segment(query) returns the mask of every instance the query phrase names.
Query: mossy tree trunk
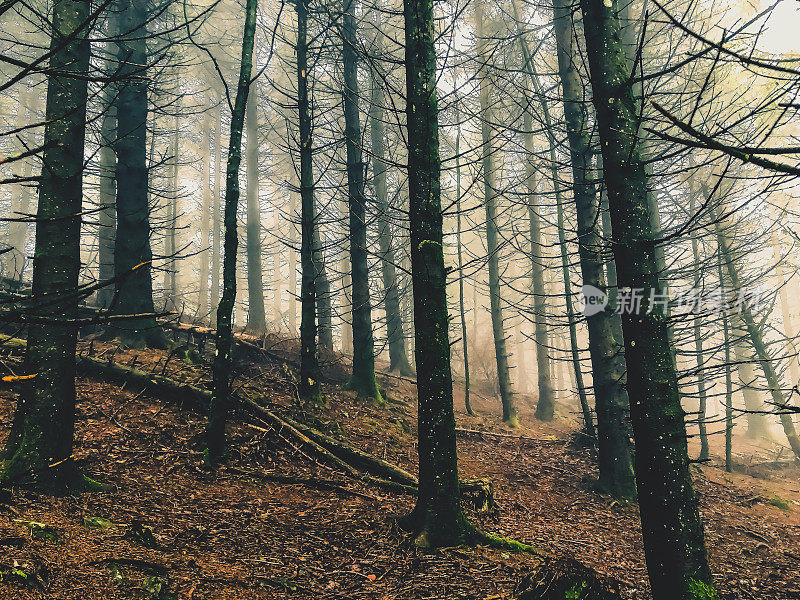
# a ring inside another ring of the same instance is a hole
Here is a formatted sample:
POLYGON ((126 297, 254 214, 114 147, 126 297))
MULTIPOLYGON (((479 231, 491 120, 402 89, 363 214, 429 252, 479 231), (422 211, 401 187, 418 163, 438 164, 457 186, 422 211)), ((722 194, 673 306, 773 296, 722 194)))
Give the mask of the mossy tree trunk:
POLYGON ((404 0, 407 100, 409 209, 415 333, 416 338, 415 351, 419 406, 418 419, 419 483, 417 505, 406 522, 416 535, 417 544, 427 546, 455 545, 469 540, 476 533, 462 513, 460 505, 450 352, 445 270, 443 248, 437 96, 435 87, 437 74, 434 38, 434 17, 433 0, 404 0))
POLYGON ((343 0, 342 35, 342 53, 343 59, 345 136, 346 140, 350 253, 352 285, 353 372, 347 387, 364 397, 382 401, 374 371, 374 350, 369 290, 367 240, 366 201, 364 190, 364 167, 361 146, 361 132, 359 110, 359 88, 357 68, 358 45, 355 12, 355 0, 343 0))
POLYGON ((51 321, 31 324, 28 331, 25 372, 35 377, 24 382, 4 451, 1 480, 8 484, 30 484, 46 492, 61 493, 83 483, 72 458, 76 401, 75 376, 76 327, 63 321, 76 318, 78 298, 73 294, 77 288, 80 268, 80 241, 86 112, 90 49, 87 25, 91 8, 88 2, 69 0, 55 0, 52 6, 50 75, 48 80, 42 176, 40 180, 33 273, 33 297, 41 299, 45 296, 57 301, 33 308, 33 315, 51 321))
POLYGON ((237 227, 237 214, 240 194, 239 170, 241 162, 242 138, 246 108, 250 87, 256 24, 257 0, 247 0, 239 76, 234 106, 232 111, 226 175, 224 224, 225 234, 223 265, 223 284, 222 295, 217 312, 215 344, 216 350, 213 366, 213 391, 205 434, 206 442, 206 461, 209 466, 215 466, 223 457, 225 446, 225 427, 231 402, 232 338, 232 317, 236 293, 236 266, 238 242, 237 227))
MULTIPOLYGON (((574 60, 578 54, 576 40, 572 34, 573 26, 569 0, 553 0, 555 15, 554 23, 560 79, 562 84, 564 109, 573 175, 572 188, 576 208, 579 255, 583 285, 606 291, 603 276, 603 242, 599 230, 601 220, 596 189, 591 177, 592 166, 591 159, 590 133, 583 104, 583 83, 574 60)), ((615 496, 629 498, 637 496, 628 422, 629 401, 623 385, 625 371, 624 358, 617 348, 612 326, 613 313, 603 310, 586 316, 597 416, 597 439, 600 486, 615 496)))
MULTIPOLYGON (((706 553, 703 528, 690 474, 685 421, 667 327, 667 317, 659 305, 651 305, 648 296, 638 314, 626 313, 621 318, 626 349, 627 381, 636 451, 635 465, 646 562, 654 600, 685 600, 697 598, 716 598, 706 553)), ((638 146, 638 115, 620 32, 617 1, 613 0, 581 0, 588 61, 603 158, 619 283, 621 287, 661 292, 662 288, 648 200, 648 179, 638 146)))

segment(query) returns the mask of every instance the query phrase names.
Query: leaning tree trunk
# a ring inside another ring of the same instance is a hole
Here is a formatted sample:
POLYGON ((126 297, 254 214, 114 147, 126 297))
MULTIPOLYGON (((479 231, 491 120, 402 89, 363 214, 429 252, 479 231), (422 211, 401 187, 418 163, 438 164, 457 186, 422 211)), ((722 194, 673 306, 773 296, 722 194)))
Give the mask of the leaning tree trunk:
POLYGON ((343 15, 342 24, 345 136, 346 140, 350 251, 352 284, 353 372, 347 387, 366 398, 382 401, 377 385, 374 372, 374 355, 368 273, 366 205, 364 190, 364 175, 361 145, 361 133, 358 100, 357 46, 356 25, 354 6, 355 0, 343 0, 343 15))
POLYGON ((75 415, 75 359, 77 328, 67 321, 76 317, 78 300, 74 293, 77 288, 80 268, 80 240, 85 130, 90 49, 87 25, 91 7, 87 1, 55 0, 52 9, 50 75, 48 80, 42 176, 40 180, 33 273, 33 297, 41 299, 45 294, 54 300, 43 304, 35 303, 30 316, 41 320, 31 323, 28 333, 24 372, 34 377, 25 379, 3 455, 2 484, 31 484, 45 492, 60 492, 89 483, 79 473, 72 457, 75 415))
POLYGON ((246 242, 248 299, 247 332, 258 336, 266 332, 266 323, 262 276, 261 235, 259 192, 259 143, 258 120, 258 100, 256 83, 253 83, 246 109, 246 199, 247 209, 246 242))
POLYGON ((298 116, 300 151, 301 241, 301 315, 300 338, 301 346, 299 395, 304 400, 316 401, 319 396, 319 374, 317 350, 316 305, 316 288, 315 279, 318 273, 314 264, 317 238, 315 234, 316 221, 311 136, 312 125, 309 102, 308 83, 307 0, 298 0, 296 4, 297 22, 297 37, 296 44, 297 62, 298 116))
MULTIPOLYGON (((492 85, 488 64, 481 64, 479 68, 480 88, 479 93, 482 142, 482 161, 484 185, 484 201, 486 213, 486 238, 488 258, 488 279, 492 327, 496 361, 498 385, 503 409, 503 421, 513 427, 518 425, 511 382, 503 317, 499 265, 500 258, 499 235, 497 219, 497 189, 495 180, 493 111, 491 106, 490 89, 492 85)), ((490 55, 484 30, 484 0, 479 0, 475 7, 476 32, 478 45, 477 53, 481 60, 487 60, 490 55)))
MULTIPOLYGON (((387 330, 387 338, 390 360, 390 370, 404 376, 411 376, 415 373, 409 362, 400 309, 400 302, 395 263, 395 253, 392 245, 391 210, 389 205, 386 173, 387 169, 385 158, 386 149, 384 121, 385 117, 384 111, 385 97, 382 81, 373 67, 371 71, 370 130, 373 159, 373 182, 379 222, 378 240, 381 262, 387 330)), ((379 59, 382 46, 379 41, 377 45, 379 59)), ((379 19, 375 27, 380 28, 379 19)), ((374 14, 380 15, 377 9, 374 14)))
MULTIPOLYGON (((569 0, 553 0, 555 15, 554 22, 560 78, 562 84, 564 109, 573 175, 573 195, 576 208, 579 254, 583 284, 605 292, 606 287, 603 278, 603 243, 599 230, 601 220, 596 189, 591 178, 592 164, 591 158, 590 133, 582 108, 583 84, 574 61, 577 51, 576 41, 572 34, 571 6, 569 0)), ((628 424, 628 398, 623 385, 625 371, 624 358, 617 348, 612 325, 613 313, 602 310, 592 314, 587 310, 586 317, 596 405, 599 476, 600 486, 616 496, 631 498, 636 496, 636 487, 628 424)))
POLYGON ((417 504, 405 522, 416 535, 416 542, 423 546, 441 546, 458 545, 475 537, 476 533, 460 510, 455 424, 448 330, 449 326, 446 291, 446 272, 443 253, 443 220, 440 195, 440 169, 436 83, 436 62, 433 0, 404 0, 407 98, 409 211, 416 344, 415 349, 419 408, 418 417, 419 486, 417 504))
POLYGON ((241 160, 242 136, 252 68, 257 6, 257 0, 247 0, 239 76, 234 106, 232 111, 226 175, 224 223, 225 233, 222 297, 217 312, 215 345, 216 349, 213 367, 213 391, 205 434, 206 442, 206 463, 213 467, 222 459, 225 446, 225 426, 231 402, 232 336, 232 317, 236 293, 236 266, 238 242, 237 229, 237 214, 240 195, 239 171, 241 160))
MULTIPOLYGON (((654 600, 682 600, 716 597, 706 554, 703 527, 690 475, 685 422, 672 349, 669 341, 667 317, 661 307, 645 298, 642 311, 623 313, 622 324, 626 348, 627 384, 635 443, 635 464, 645 555, 654 600)), ((613 0, 581 0, 589 68, 600 139, 613 233, 615 257, 620 288, 662 292, 650 211, 647 200, 648 180, 638 146, 638 115, 620 33, 617 2, 613 0)))
MULTIPOLYGON (((147 132, 148 88, 146 40, 148 12, 144 0, 121 0, 121 11, 118 16, 121 35, 118 39, 119 89, 117 97, 116 180, 116 203, 117 225, 114 253, 115 292, 117 296, 114 313, 120 315, 152 314, 154 310, 151 269, 150 220, 148 199, 147 132)), ((153 316, 120 321, 110 332, 128 344, 164 347, 167 341, 153 316)))

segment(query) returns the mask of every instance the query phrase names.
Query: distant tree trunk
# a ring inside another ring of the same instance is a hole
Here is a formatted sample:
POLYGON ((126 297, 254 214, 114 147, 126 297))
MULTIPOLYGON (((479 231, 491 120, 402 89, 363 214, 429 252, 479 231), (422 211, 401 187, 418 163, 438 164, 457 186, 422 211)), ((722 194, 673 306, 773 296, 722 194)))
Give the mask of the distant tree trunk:
MULTIPOLYGON (((110 281, 114 275, 114 250, 116 233, 115 184, 116 157, 113 149, 117 132, 116 105, 114 101, 115 87, 108 84, 103 91, 103 103, 104 111, 101 125, 100 172, 98 201, 100 210, 98 214, 98 278, 100 282, 110 281)), ((109 308, 115 291, 110 284, 98 290, 96 299, 98 308, 109 308)), ((113 62, 110 57, 106 62, 105 72, 110 73, 114 71, 113 62)))
MULTIPOLYGON (((414 372, 409 361, 403 328, 397 279, 395 265, 395 254, 392 246, 391 209, 389 205, 386 176, 385 149, 384 107, 385 99, 383 84, 373 68, 371 74, 370 129, 373 160, 373 180, 379 223, 378 242, 381 259, 382 275, 385 300, 384 304, 387 322, 387 337, 390 359, 390 370, 404 376, 412 376, 414 372)), ((381 52, 381 45, 378 41, 378 56, 381 52)), ((380 27, 379 20, 375 26, 380 27)), ((379 15, 377 9, 374 14, 379 15)))
MULTIPOLYGON (((725 468, 726 472, 732 472, 732 444, 734 423, 733 418, 733 406, 732 401, 733 391, 731 369, 731 355, 730 350, 731 344, 729 327, 728 308, 724 307, 722 317, 725 381, 725 398, 724 402, 725 410, 725 468)), ((717 266, 720 289, 725 289, 723 271, 722 257, 718 255, 719 258, 717 266)))
POLYGON ((468 347, 468 334, 466 320, 466 314, 464 298, 464 282, 462 237, 461 204, 461 177, 460 146, 461 132, 459 107, 457 100, 454 106, 457 129, 455 143, 456 177, 456 205, 457 227, 456 238, 458 266, 459 298, 459 303, 464 363, 465 391, 465 408, 468 415, 475 415, 470 403, 470 373, 468 347))
POLYGON ((210 181, 211 163, 211 118, 210 113, 206 111, 203 118, 203 127, 201 144, 202 160, 202 181, 201 188, 202 200, 200 230, 201 235, 200 248, 200 282, 198 300, 198 311, 197 315, 201 323, 205 323, 209 313, 209 263, 211 224, 211 199, 212 193, 210 181))
MULTIPOLYGON (((747 302, 741 304, 738 314, 747 334, 747 338, 757 359, 766 380, 772 403, 778 411, 779 417, 790 446, 796 457, 800 458, 800 441, 794 425, 791 413, 784 410, 788 400, 784 396, 782 390, 781 379, 774 365, 774 360, 770 355, 763 338, 762 325, 756 322, 749 305, 747 302)), ((744 288, 728 241, 724 233, 716 210, 712 208, 712 216, 717 234, 717 240, 728 278, 733 289, 740 292, 744 288)))
POLYGON ((221 117, 222 111, 221 102, 216 111, 215 157, 214 168, 214 179, 211 222, 212 226, 211 283, 211 299, 210 316, 211 326, 216 328, 216 318, 219 300, 220 255, 221 247, 220 208, 220 183, 221 163, 222 129, 221 117))
MULTIPOLYGON (((24 221, 8 222, 8 244, 10 251, 2 254, 3 274, 13 280, 22 281, 27 260, 26 249, 28 222, 24 221)), ((24 182, 15 186, 12 192, 10 218, 23 218, 30 212, 30 182, 24 182)), ((30 120, 31 112, 30 104, 36 96, 28 90, 28 84, 23 81, 18 84, 19 91, 18 106, 16 118, 16 128, 20 129, 26 126, 30 120)), ((31 177, 32 169, 30 157, 23 160, 23 178, 31 177)), ((30 139, 30 133, 26 131, 17 134, 27 143, 30 139)), ((16 149, 21 152, 25 150, 22 144, 16 149)))
POLYGON ((259 142, 258 119, 258 102, 257 85, 253 83, 246 109, 246 194, 247 214, 246 237, 247 271, 248 302, 247 331, 255 335, 261 335, 266 332, 266 321, 263 288, 262 273, 260 204, 259 197, 259 142))
POLYGON ((213 389, 208 421, 205 432, 206 444, 206 463, 212 468, 222 460, 225 447, 225 427, 230 405, 232 358, 232 317, 236 293, 236 270, 238 239, 237 232, 237 214, 240 195, 239 171, 241 160, 242 137, 251 76, 256 22, 257 0, 247 0, 239 76, 234 106, 232 111, 226 177, 224 226, 225 236, 222 297, 217 312, 217 326, 215 340, 216 351, 213 366, 213 389))
POLYGON ((315 271, 314 281, 316 289, 315 293, 317 309, 318 329, 318 340, 321 347, 333 349, 332 311, 330 282, 325 265, 324 253, 322 249, 322 239, 320 233, 319 219, 317 213, 316 205, 314 204, 314 250, 313 262, 315 271))
MULTIPOLYGON (((509 370, 505 328, 504 328, 499 268, 500 254, 496 201, 497 190, 495 179, 493 132, 493 113, 490 101, 490 89, 492 85, 487 64, 479 65, 480 91, 480 114, 482 141, 482 157, 484 188, 484 201, 486 213, 486 241, 487 245, 489 289, 493 337, 496 357, 498 385, 503 409, 503 421, 513 427, 518 425, 509 370)), ((477 53, 483 60, 490 56, 487 47, 487 37, 484 31, 483 0, 479 0, 475 7, 476 32, 478 47, 477 53)))
POLYGON ((302 267, 301 292, 301 326, 300 330, 301 352, 299 394, 303 400, 317 401, 319 394, 319 374, 317 350, 316 305, 316 278, 318 274, 314 261, 318 254, 316 246, 319 238, 315 235, 316 219, 311 137, 312 124, 310 111, 308 91, 307 28, 307 0, 298 0, 296 4, 297 22, 297 38, 296 42, 300 155, 301 236, 301 263, 302 267))
POLYGON ((77 290, 80 267, 80 240, 87 91, 90 55, 89 32, 84 30, 92 7, 87 1, 55 0, 52 6, 50 26, 52 26, 46 110, 42 175, 40 179, 33 275, 33 297, 40 299, 45 295, 55 300, 49 303, 34 303, 31 315, 44 321, 29 325, 24 372, 35 377, 24 381, 3 455, 2 483, 9 485, 29 484, 47 493, 58 493, 93 483, 80 475, 72 457, 75 415, 75 359, 77 328, 63 321, 76 318, 78 299, 73 293, 77 290))
POLYGON ((178 250, 177 238, 178 220, 178 174, 179 152, 179 135, 178 120, 177 115, 173 121, 173 129, 170 136, 170 159, 168 173, 167 198, 169 205, 168 221, 166 226, 165 245, 164 292, 165 297, 164 310, 178 312, 177 298, 178 294, 177 285, 177 262, 176 258, 178 250))
POLYGON ((343 48, 344 106, 348 191, 350 252, 352 284, 353 373, 346 387, 366 398, 382 401, 377 385, 374 372, 374 354, 368 274, 366 205, 364 190, 364 168, 361 147, 361 133, 358 101, 359 89, 357 67, 358 54, 354 5, 356 0, 343 0, 342 37, 343 48))
POLYGON ((475 538, 477 533, 461 513, 453 403, 445 268, 443 255, 442 214, 440 199, 440 169, 436 83, 437 70, 436 65, 433 0, 404 0, 406 61, 409 186, 412 271, 415 309, 416 361, 419 409, 418 415, 419 485, 417 505, 404 524, 415 533, 417 544, 423 546, 442 546, 457 545, 475 538))
MULTIPOLYGON (((340 271, 342 275, 342 291, 340 312, 341 324, 341 334, 342 352, 347 355, 353 356, 353 339, 352 316, 351 287, 350 266, 350 262, 346 255, 341 257, 340 264, 340 271)), ((347 229, 345 229, 344 240, 348 239, 347 229)), ((345 206, 344 211, 346 215, 347 210, 345 206)))
POLYGON ((290 335, 295 335, 297 330, 297 253, 295 247, 297 240, 295 225, 295 217, 297 213, 297 198, 295 194, 291 192, 290 199, 290 218, 291 226, 289 232, 289 287, 290 291, 289 296, 289 313, 288 318, 290 335))
MULTIPOLYGON (((703 461, 709 459, 709 446, 706 421, 707 399, 704 365, 702 333, 702 323, 700 315, 695 315, 693 321, 693 333, 696 359, 698 400, 699 404, 698 411, 698 421, 701 447, 698 460, 703 461)), ((701 289, 702 283, 702 277, 699 247, 697 237, 693 234, 691 241, 695 273, 694 284, 695 290, 701 289)), ((689 214, 694 215, 696 211, 696 193, 693 182, 689 190, 690 202, 689 214)), ((730 350, 726 346, 726 353, 730 350)))
MULTIPOLYGON (((527 156, 525 162, 527 203, 531 249, 530 255, 531 265, 531 291, 533 298, 533 312, 535 332, 538 386, 538 402, 544 408, 554 406, 554 392, 550 372, 550 360, 548 352, 547 300, 544 279, 544 270, 545 266, 540 219, 536 206, 536 190, 537 184, 533 161, 534 152, 531 115, 529 109, 524 112, 523 123, 523 136, 527 156)), ((590 414, 587 422, 591 428, 592 422, 590 414)))
MULTIPOLYGON (((573 195, 576 208, 579 255, 583 284, 604 291, 602 250, 603 242, 599 232, 600 215, 596 190, 591 178, 592 166, 589 128, 582 110, 583 84, 574 61, 578 54, 576 41, 572 34, 573 28, 570 0, 553 0, 555 15, 554 22, 560 78, 563 90, 563 100, 573 177, 573 195)), ((613 313, 603 310, 586 316, 596 407, 599 474, 599 485, 617 497, 633 498, 637 495, 628 424, 628 398, 623 385, 625 371, 624 358, 617 350, 611 321, 613 313)))
MULTIPOLYGON (((154 310, 151 270, 152 256, 150 241, 150 226, 148 196, 147 137, 148 79, 145 69, 147 62, 146 44, 148 12, 144 0, 121 0, 121 11, 118 16, 119 22, 118 54, 120 83, 117 98, 117 134, 115 148, 117 158, 116 175, 116 204, 117 224, 114 253, 115 292, 117 300, 114 312, 120 315, 152 314, 154 310)), ((136 346, 147 345, 158 347, 166 347, 166 339, 153 317, 118 321, 112 331, 127 344, 136 346)))
MULTIPOLYGON (((626 348, 627 382, 635 444, 635 465, 646 562, 654 600, 685 600, 716 597, 706 555, 703 527, 690 475, 684 416, 664 311, 645 299, 643 311, 624 313, 622 323, 626 348)), ((661 292, 660 274, 647 199, 648 180, 638 148, 638 113, 631 86, 630 73, 620 38, 617 1, 613 0, 581 0, 589 68, 600 139, 613 233, 615 257, 620 287, 661 292)))

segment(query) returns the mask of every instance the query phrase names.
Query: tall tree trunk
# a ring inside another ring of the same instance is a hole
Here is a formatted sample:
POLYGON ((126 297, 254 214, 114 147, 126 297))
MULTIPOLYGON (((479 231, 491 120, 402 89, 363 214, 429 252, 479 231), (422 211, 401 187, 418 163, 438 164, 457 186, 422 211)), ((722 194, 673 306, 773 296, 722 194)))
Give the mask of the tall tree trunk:
MULTIPOLYGON (((732 444, 734 423, 733 420, 733 406, 732 402, 733 390, 731 368, 731 355, 730 351, 731 345, 730 337, 729 318, 728 319, 729 310, 725 306, 722 315, 723 340, 724 356, 725 384, 725 398, 724 402, 725 410, 725 468, 726 472, 732 472, 732 444)), ((717 266, 720 289, 725 289, 725 282, 723 274, 723 265, 721 257, 718 253, 719 260, 717 266)))
POLYGON ((178 294, 177 285, 177 261, 178 245, 177 241, 178 219, 178 175, 179 153, 179 131, 177 115, 173 120, 173 129, 170 136, 170 155, 168 173, 167 198, 169 211, 165 241, 164 293, 165 297, 164 310, 178 312, 177 298, 178 294))
POLYGON ((205 432, 206 444, 206 463, 213 467, 222 459, 225 447, 225 427, 230 406, 232 358, 232 317, 236 294, 236 267, 238 242, 237 229, 237 216, 240 193, 239 170, 241 162, 242 137, 251 76, 256 22, 257 0, 247 0, 239 75, 234 106, 232 111, 226 175, 224 224, 225 232, 222 297, 217 312, 217 324, 215 342, 216 349, 213 367, 213 389, 208 421, 205 432))
POLYGON ((199 270, 200 282, 198 300, 198 311, 197 315, 201 323, 205 323, 209 313, 209 249, 211 229, 211 199, 212 193, 210 181, 211 163, 211 116, 208 110, 204 114, 201 146, 202 158, 202 177, 201 190, 202 198, 200 231, 201 235, 200 248, 200 266, 199 270))
POLYGON ((374 354, 368 274, 366 205, 364 190, 364 168, 361 147, 361 133, 358 101, 359 91, 357 67, 358 42, 356 33, 355 0, 343 0, 342 36, 343 58, 345 136, 346 140, 349 217, 350 254, 352 283, 353 372, 347 387, 366 398, 382 401, 377 385, 374 372, 374 354))
POLYGON ((221 163, 222 131, 222 122, 221 118, 222 108, 220 103, 217 108, 216 113, 215 156, 214 167, 212 209, 212 216, 211 220, 212 230, 211 279, 211 296, 210 319, 212 328, 216 328, 216 318, 219 301, 220 256, 221 248, 220 205, 220 185, 221 163))
MULTIPOLYGON (((387 338, 390 360, 390 370, 404 376, 411 376, 415 373, 409 362, 400 309, 400 303, 395 264, 395 254, 392 246, 391 209, 389 205, 386 173, 384 113, 385 96, 382 82, 375 70, 371 69, 370 130, 373 161, 373 182, 379 222, 378 242, 381 261, 387 329, 387 338)), ((377 54, 379 59, 383 46, 378 42, 377 54)), ((380 28, 379 16, 376 16, 376 28, 380 28)), ((373 13, 379 15, 378 8, 373 13)))
MULTIPOLYGON (((622 326, 626 348, 627 382, 635 444, 635 465, 646 562, 654 600, 684 600, 716 597, 706 554, 703 527, 689 469, 685 421, 664 311, 645 300, 642 311, 622 314, 622 326)), ((581 0, 590 76, 603 156, 604 176, 607 188, 619 285, 624 288, 661 292, 660 275, 647 197, 648 181, 638 147, 638 115, 619 29, 617 1, 613 0, 581 0)))
POLYGON ((314 247, 314 255, 313 262, 315 271, 314 280, 316 289, 315 293, 317 309, 318 327, 318 337, 319 345, 324 348, 333 349, 332 308, 332 298, 329 278, 327 272, 322 244, 322 240, 316 206, 314 202, 314 247))
POLYGON ((415 354, 418 386, 419 482, 417 505, 405 523, 415 532, 417 544, 424 546, 456 545, 474 538, 477 533, 461 512, 460 502, 453 400, 446 287, 446 273, 443 254, 442 215, 440 196, 440 162, 438 146, 438 127, 433 0, 404 0, 407 98, 409 209, 416 345, 415 354))
MULTIPOLYGON (((26 247, 28 223, 24 220, 16 222, 12 221, 8 223, 8 246, 10 251, 6 252, 2 255, 3 272, 5 276, 18 281, 22 281, 26 263, 26 247)), ((24 182, 15 186, 12 193, 10 217, 24 219, 30 210, 30 182, 24 182)), ((26 82, 22 81, 17 84, 19 89, 18 107, 16 118, 16 129, 21 129, 29 123, 32 111, 30 105, 36 94, 31 93, 26 82)), ((30 178, 32 171, 32 164, 30 158, 25 158, 23 162, 23 178, 30 178)), ((30 134, 27 130, 18 134, 26 144, 19 143, 17 151, 21 152, 25 150, 25 144, 29 147, 30 134)))
POLYGON ((290 212, 289 249, 289 309, 288 318, 290 335, 295 335, 297 331, 297 253, 295 247, 297 240, 295 225, 295 218, 297 211, 297 196, 292 192, 290 196, 290 212))
POLYGON ((301 324, 300 331, 301 353, 299 394, 302 399, 315 401, 319 396, 316 315, 316 285, 315 281, 318 271, 314 264, 317 253, 316 244, 319 238, 315 235, 316 215, 314 196, 313 159, 311 140, 312 125, 309 102, 308 83, 307 0, 298 0, 296 4, 297 22, 297 39, 296 43, 300 156, 301 237, 301 264, 302 268, 301 291, 301 324))
POLYGON ((246 194, 247 214, 246 237, 247 273, 248 301, 247 331, 255 335, 261 335, 266 332, 266 322, 262 276, 261 231, 259 191, 259 146, 257 85, 253 83, 246 109, 245 123, 246 131, 246 194))
MULTIPOLYGON (((555 27, 559 73, 563 90, 563 100, 573 177, 573 195, 576 208, 579 255, 583 284, 605 292, 606 287, 603 278, 603 242, 598 229, 601 220, 596 190, 592 178, 590 133, 582 107, 583 84, 574 61, 578 54, 576 41, 573 34, 570 0, 553 0, 555 15, 555 27)), ((613 313, 602 310, 592 314, 586 313, 597 417, 599 481, 601 487, 616 496, 631 498, 636 496, 636 487, 628 424, 628 397, 622 384, 625 372, 624 358, 617 349, 612 326, 613 313)))
MULTIPOLYGON (((497 217, 497 188, 495 180, 493 112, 490 99, 492 83, 488 65, 484 63, 479 66, 480 92, 480 113, 482 144, 482 159, 484 186, 484 201, 486 213, 486 238, 488 258, 488 271, 491 318, 497 368, 498 385, 503 409, 503 421, 513 427, 518 425, 509 370, 505 328, 504 327, 499 269, 500 253, 497 217)), ((477 43, 477 54, 483 61, 491 55, 488 51, 484 20, 484 0, 479 0, 475 7, 475 12, 477 43)))
POLYGON ((24 381, 3 455, 3 468, 0 480, 6 484, 30 484, 46 492, 60 492, 91 483, 80 475, 72 457, 75 415, 75 359, 77 328, 63 321, 76 318, 78 301, 74 293, 77 288, 80 268, 80 240, 87 91, 90 53, 89 32, 85 30, 91 8, 90 3, 70 0, 55 0, 52 6, 50 75, 48 79, 42 176, 40 181, 33 274, 33 297, 41 299, 44 295, 55 300, 46 304, 35 303, 31 315, 43 320, 31 324, 28 331, 25 372, 35 377, 24 381))
MULTIPOLYGON (((695 315, 693 321, 693 332, 695 351, 698 398, 698 422, 701 447, 698 460, 703 461, 709 459, 709 446, 706 419, 707 405, 707 396, 705 379, 702 334, 702 323, 700 315, 695 315)), ((694 284, 695 290, 699 290, 702 285, 702 278, 699 247, 697 238, 694 234, 691 241, 695 273, 694 284)), ((696 192, 692 180, 690 188, 690 203, 689 214, 694 215, 696 211, 696 192)), ((730 350, 726 346, 726 351, 730 350)))
MULTIPOLYGON (((536 192, 537 184, 533 161, 534 152, 531 115, 528 108, 523 115, 523 136, 527 156, 525 160, 527 204, 529 226, 531 271, 531 292, 533 299, 534 334, 536 346, 538 389, 538 402, 544 407, 554 405, 554 392, 550 372, 550 360, 548 351, 547 299, 544 278, 544 270, 545 266, 540 219, 536 204, 536 192)), ((588 415, 587 423, 593 430, 591 415, 588 415)))
MULTIPOLYGON (((104 110, 101 127, 100 173, 98 201, 100 210, 98 214, 98 278, 100 282, 109 282, 114 277, 114 250, 116 233, 115 184, 116 157, 113 149, 117 132, 116 103, 114 102, 115 86, 107 85, 103 91, 103 104, 104 110)), ((113 286, 107 285, 97 291, 97 307, 105 309, 109 308, 114 294, 113 286)), ((109 44, 109 57, 106 61, 105 73, 112 73, 114 69, 111 55, 113 46, 109 44)))
POLYGON ((457 128, 455 143, 456 177, 456 205, 457 227, 456 235, 459 291, 459 306, 461 326, 465 384, 465 410, 470 415, 474 415, 470 400, 470 373, 468 347, 468 334, 466 320, 466 314, 464 298, 464 283, 463 260, 461 206, 461 173, 460 150, 461 128, 458 100, 454 105, 457 128))
MULTIPOLYGON (((147 35, 146 26, 148 14, 144 0, 120 0, 118 51, 120 85, 117 97, 116 178, 116 201, 117 229, 114 252, 115 293, 117 300, 114 312, 120 315, 152 314, 154 310, 151 270, 152 256, 150 241, 150 222, 148 198, 147 135, 148 89, 146 42, 147 35)), ((118 321, 112 332, 126 343, 135 346, 145 345, 165 347, 166 339, 153 317, 118 321)))

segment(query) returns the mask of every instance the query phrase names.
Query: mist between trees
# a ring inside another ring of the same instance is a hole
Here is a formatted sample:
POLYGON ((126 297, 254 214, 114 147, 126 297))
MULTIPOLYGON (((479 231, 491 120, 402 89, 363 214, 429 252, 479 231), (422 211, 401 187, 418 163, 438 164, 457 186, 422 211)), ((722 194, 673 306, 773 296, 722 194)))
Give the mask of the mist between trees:
POLYGON ((453 386, 460 391, 455 409, 471 413, 475 394, 496 402, 509 429, 529 419, 578 421, 585 443, 596 446, 601 490, 639 505, 646 561, 654 599, 716 598, 690 466, 710 458, 710 445, 721 439, 723 469, 733 470, 740 440, 781 448, 780 461, 800 458, 798 339, 798 124, 800 59, 777 32, 780 19, 800 19, 782 3, 738 5, 721 1, 519 0, 229 1, 191 3, 159 0, 5 1, 0 5, 0 185, 3 336, 28 341, 19 398, 3 456, 5 484, 58 492, 98 488, 72 462, 77 338, 115 340, 126 346, 177 349, 166 330, 178 323, 207 332, 215 347, 205 463, 212 470, 225 460, 225 425, 234 402, 233 348, 237 334, 296 338, 299 398, 324 403, 321 366, 338 352, 353 369, 346 386, 366 402, 385 403, 375 369, 417 382, 419 409, 419 476, 417 508, 402 522, 420 545, 489 544, 520 549, 471 525, 460 510, 453 386), (679 302, 686 294, 730 290, 716 308, 679 302), (656 290, 642 296, 637 310, 613 311, 624 289, 656 290), (608 305, 605 310, 584 310, 582 286, 591 286, 608 305), (759 287, 759 303, 735 303, 737 291, 759 287))

